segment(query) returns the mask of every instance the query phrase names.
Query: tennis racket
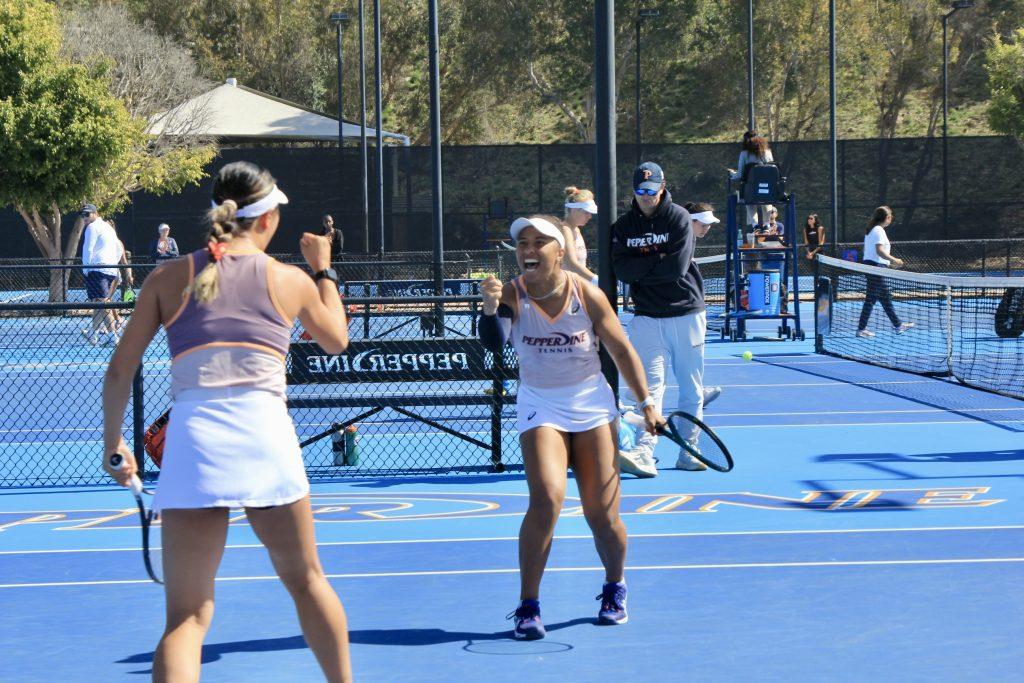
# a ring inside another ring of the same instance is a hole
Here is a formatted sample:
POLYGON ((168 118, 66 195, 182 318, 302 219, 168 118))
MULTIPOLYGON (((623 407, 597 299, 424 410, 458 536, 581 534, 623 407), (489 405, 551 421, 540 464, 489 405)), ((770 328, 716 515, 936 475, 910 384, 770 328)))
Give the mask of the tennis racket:
POLYGON ((511 251, 515 251, 516 249, 517 248, 513 245, 503 241, 499 244, 504 248, 511 251))
POLYGON ((994 321, 995 333, 1001 338, 1018 338, 1024 331, 1024 288, 1008 288, 1004 293, 996 310, 994 321))
POLYGON ((170 414, 170 408, 161 415, 149 426, 144 435, 143 440, 144 449, 146 453, 157 468, 161 467, 167 428, 170 414))
MULTIPOLYGON (((151 523, 153 518, 152 510, 147 511, 141 495, 146 491, 137 475, 132 475, 129 485, 138 507, 142 532, 142 550, 145 569, 151 580, 158 584, 163 584, 162 580, 158 578, 153 568, 150 555, 149 540, 151 523)), ((119 453, 109 455, 109 464, 114 469, 120 469, 124 464, 123 456, 119 453)))
MULTIPOLYGON (((734 465, 732 456, 725 444, 707 424, 688 413, 677 411, 666 416, 666 422, 658 428, 659 434, 666 436, 703 464, 717 471, 728 472, 732 470, 734 465), (697 436, 695 442, 688 441, 696 426, 697 436)), ((642 415, 632 412, 623 416, 626 421, 641 428, 646 427, 642 415)))

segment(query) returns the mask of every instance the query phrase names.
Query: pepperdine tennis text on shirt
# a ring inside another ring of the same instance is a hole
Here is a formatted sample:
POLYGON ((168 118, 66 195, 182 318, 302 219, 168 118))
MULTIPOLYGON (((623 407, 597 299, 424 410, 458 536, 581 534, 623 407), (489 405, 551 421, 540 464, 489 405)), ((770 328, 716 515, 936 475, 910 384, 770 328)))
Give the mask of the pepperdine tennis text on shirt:
POLYGON ((627 238, 626 243, 627 247, 632 248, 641 248, 658 244, 666 244, 670 235, 667 233, 661 234, 647 233, 639 237, 627 238))
MULTIPOLYGON (((550 336, 540 337, 522 335, 521 339, 524 344, 533 347, 570 347, 587 343, 588 339, 588 334, 585 330, 572 335, 556 332, 550 336)), ((560 348, 559 351, 571 351, 574 349, 568 348, 560 348)))

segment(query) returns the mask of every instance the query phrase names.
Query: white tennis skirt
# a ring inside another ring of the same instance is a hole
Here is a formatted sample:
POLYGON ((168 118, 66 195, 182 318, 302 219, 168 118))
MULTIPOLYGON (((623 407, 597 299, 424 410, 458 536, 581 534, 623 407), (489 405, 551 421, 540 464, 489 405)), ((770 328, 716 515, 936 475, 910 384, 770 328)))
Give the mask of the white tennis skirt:
POLYGON ((570 386, 550 388, 536 388, 521 382, 517 396, 517 428, 519 434, 541 426, 548 426, 562 432, 571 433, 584 432, 615 421, 618 417, 617 404, 612 390, 604 376, 599 373, 586 380, 570 386))
POLYGON ((309 487, 296 434, 284 400, 278 395, 262 390, 243 387, 185 390, 174 401, 167 429, 163 461, 153 504, 154 511, 179 508, 238 507, 265 507, 288 504, 308 495, 309 487))

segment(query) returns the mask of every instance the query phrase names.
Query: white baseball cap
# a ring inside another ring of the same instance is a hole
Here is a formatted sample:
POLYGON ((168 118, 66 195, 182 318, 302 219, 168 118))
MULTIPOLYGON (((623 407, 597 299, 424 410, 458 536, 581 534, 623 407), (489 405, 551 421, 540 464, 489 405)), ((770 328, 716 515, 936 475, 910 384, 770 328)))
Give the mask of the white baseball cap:
POLYGON ((527 227, 533 227, 540 233, 557 241, 561 248, 565 249, 565 242, 562 230, 549 221, 545 219, 537 217, 530 218, 520 217, 513 222, 510 229, 510 234, 513 241, 517 240, 520 233, 527 227))

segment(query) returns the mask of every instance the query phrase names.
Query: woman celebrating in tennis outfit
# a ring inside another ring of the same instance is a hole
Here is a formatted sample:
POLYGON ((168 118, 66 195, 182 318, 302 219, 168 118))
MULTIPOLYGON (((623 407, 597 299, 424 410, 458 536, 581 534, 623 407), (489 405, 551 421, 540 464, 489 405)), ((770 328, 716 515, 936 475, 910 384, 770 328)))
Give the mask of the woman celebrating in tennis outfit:
POLYGON ((619 624, 627 622, 625 572, 626 530, 618 514, 620 491, 616 454, 618 413, 614 394, 601 372, 597 343, 603 343, 627 383, 638 396, 648 396, 640 405, 648 431, 664 422, 648 395, 643 369, 604 293, 576 275, 563 271, 561 264, 566 245, 556 217, 536 216, 517 219, 510 227, 522 276, 505 285, 492 276, 482 283, 483 313, 479 336, 492 351, 500 354, 510 336, 517 353, 521 378, 517 401, 517 424, 531 499, 519 534, 520 604, 514 612, 516 639, 537 639, 546 635, 540 618, 539 587, 551 546, 555 525, 564 502, 568 466, 573 468, 584 512, 605 570, 598 621, 603 624, 619 624))
MULTIPOLYGON (((891 264, 898 267, 904 265, 902 260, 890 254, 890 245, 885 228, 892 224, 893 214, 891 208, 883 205, 877 208, 867 227, 863 249, 863 264, 887 269, 891 264)), ((890 291, 884 278, 877 275, 866 275, 866 294, 861 313, 856 336, 863 338, 875 337, 875 333, 866 328, 875 303, 880 302, 896 333, 901 334, 913 327, 914 323, 905 323, 900 320, 892 304, 890 291)))
POLYGON ((279 205, 288 201, 267 171, 243 161, 224 166, 215 178, 207 248, 159 266, 146 281, 120 343, 112 358, 104 381, 104 468, 123 486, 136 471, 136 462, 120 433, 133 377, 146 348, 162 324, 170 347, 173 408, 167 430, 165 454, 153 509, 161 516, 167 624, 154 658, 154 680, 191 681, 199 680, 201 646, 213 615, 215 575, 224 549, 230 508, 244 507, 253 530, 267 548, 276 571, 293 598, 305 637, 328 681, 351 681, 346 620, 342 605, 324 575, 317 554, 306 478, 300 449, 285 401, 285 358, 295 317, 328 353, 342 353, 349 342, 327 238, 306 233, 301 240, 302 253, 315 275, 313 279, 297 267, 279 264, 264 253, 280 222, 279 205), (109 455, 121 454, 125 465, 115 470, 110 466, 109 455))

